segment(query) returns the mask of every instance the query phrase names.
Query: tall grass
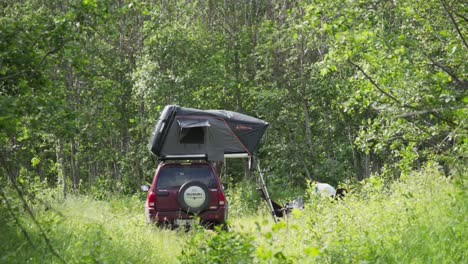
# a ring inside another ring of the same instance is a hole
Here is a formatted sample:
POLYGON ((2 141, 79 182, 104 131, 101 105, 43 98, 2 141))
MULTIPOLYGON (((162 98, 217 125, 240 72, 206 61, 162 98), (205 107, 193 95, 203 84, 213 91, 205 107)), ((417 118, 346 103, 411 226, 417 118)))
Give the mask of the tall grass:
MULTIPOLYGON (((185 233, 158 229, 145 223, 141 201, 134 197, 116 197, 112 200, 104 201, 95 200, 87 196, 71 196, 63 202, 51 204, 54 209, 44 210, 36 210, 36 215, 41 224, 45 228, 52 245, 61 257, 68 263, 176 263, 181 250, 181 245, 186 235, 185 233)), ((23 234, 17 229, 9 225, 1 224, 0 229, 2 243, 0 247, 0 263, 61 263, 59 259, 55 257, 45 247, 36 227, 26 218, 21 218, 23 223, 32 239, 33 245, 27 242, 23 234)))
MULTIPOLYGON (((247 207, 234 210, 230 232, 215 232, 196 227, 190 232, 163 230, 145 224, 141 197, 107 196, 105 201, 81 195, 70 196, 65 201, 54 198, 54 191, 37 194, 42 203, 31 203, 38 221, 45 230, 53 247, 66 263, 296 263, 468 263, 467 242, 467 182, 462 176, 455 180, 442 175, 434 165, 420 172, 415 172, 400 181, 387 182, 378 177, 373 177, 355 186, 343 200, 335 200, 313 196, 311 191, 305 210, 293 212, 291 216, 276 224, 271 220, 265 208, 247 207)), ((27 240, 25 235, 5 210, 0 211, 0 263, 58 263, 62 262, 47 249, 38 229, 29 218, 22 214, 21 204, 16 204, 13 210, 32 242, 27 240)), ((245 191, 232 189, 230 196, 235 202, 230 206, 240 206, 245 191)))
POLYGON ((467 207, 466 180, 463 178, 455 180, 442 176, 436 166, 430 166, 421 172, 415 172, 397 182, 387 182, 377 177, 372 177, 358 186, 343 200, 335 200, 311 196, 304 211, 295 211, 290 218, 276 224, 268 219, 257 217, 238 219, 238 223, 230 234, 219 233, 201 235, 199 240, 189 242, 181 257, 182 262, 188 263, 209 262, 236 263, 228 258, 218 261, 219 257, 227 253, 243 256, 251 262, 270 263, 468 263, 467 207), (236 240, 249 247, 237 247, 239 251, 234 253, 226 250, 236 244, 236 240))

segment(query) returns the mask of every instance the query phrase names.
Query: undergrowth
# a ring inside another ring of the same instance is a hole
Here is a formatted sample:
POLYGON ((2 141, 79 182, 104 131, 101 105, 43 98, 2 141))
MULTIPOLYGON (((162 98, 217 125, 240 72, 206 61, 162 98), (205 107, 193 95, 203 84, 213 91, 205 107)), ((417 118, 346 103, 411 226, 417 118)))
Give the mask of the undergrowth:
MULTIPOLYGON (((114 199, 106 201, 97 200, 88 196, 75 196, 71 195, 65 201, 57 202, 51 202, 49 206, 44 207, 43 203, 33 206, 36 217, 46 233, 52 246, 66 263, 176 263, 176 257, 180 252, 180 245, 184 240, 185 233, 180 234, 169 230, 161 230, 145 223, 142 207, 142 201, 134 197, 122 197, 114 196, 114 199)), ((62 263, 60 259, 56 257, 47 249, 38 229, 31 220, 24 215, 17 214, 32 242, 27 241, 23 232, 5 218, 0 219, 0 241, 9 241, 9 243, 0 243, 0 263, 62 263)))
POLYGON ((38 227, 26 213, 24 206, 15 195, 14 191, 4 188, 8 199, 2 198, 0 210, 0 263, 59 263, 63 262, 70 263, 464 263, 468 261, 467 227, 466 181, 463 176, 454 179, 445 177, 436 166, 428 166, 423 171, 410 173, 403 179, 390 182, 374 176, 352 187, 345 199, 337 200, 314 196, 311 188, 308 192, 305 210, 294 211, 288 218, 274 224, 264 205, 260 207, 254 203, 254 194, 247 188, 232 187, 228 198, 232 199, 231 206, 230 232, 212 231, 197 227, 188 232, 159 229, 144 222, 142 195, 131 196, 105 195, 106 199, 99 199, 90 195, 71 195, 64 201, 57 190, 38 191, 27 198, 37 220, 49 240, 50 245, 60 257, 55 256, 48 247, 38 227), (249 195, 252 202, 242 207, 242 197, 249 195))
POLYGON ((310 198, 304 211, 294 211, 290 217, 278 223, 273 223, 268 219, 251 218, 237 219, 238 223, 230 234, 202 232, 187 242, 180 257, 182 263, 195 263, 199 260, 210 260, 214 263, 238 263, 236 259, 229 258, 221 259, 225 254, 242 256, 251 263, 464 263, 468 261, 467 227, 466 181, 464 177, 455 179, 444 177, 436 166, 430 166, 421 172, 414 172, 399 181, 387 182, 375 176, 355 186, 343 200, 337 200, 314 196, 309 189, 310 198))

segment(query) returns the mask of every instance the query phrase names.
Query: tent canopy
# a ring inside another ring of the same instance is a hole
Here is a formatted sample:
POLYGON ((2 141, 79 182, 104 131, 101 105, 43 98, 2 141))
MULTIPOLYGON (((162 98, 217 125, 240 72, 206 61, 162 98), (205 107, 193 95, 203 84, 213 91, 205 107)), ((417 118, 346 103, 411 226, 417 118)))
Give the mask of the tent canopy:
POLYGON ((185 108, 174 105, 168 105, 162 111, 151 138, 149 145, 150 151, 157 156, 162 159, 173 156, 198 157, 203 156, 212 161, 220 161, 224 159, 225 155, 236 154, 243 154, 248 156, 252 156, 265 131, 268 126, 267 122, 250 116, 235 112, 223 110, 202 110, 189 108, 185 108))

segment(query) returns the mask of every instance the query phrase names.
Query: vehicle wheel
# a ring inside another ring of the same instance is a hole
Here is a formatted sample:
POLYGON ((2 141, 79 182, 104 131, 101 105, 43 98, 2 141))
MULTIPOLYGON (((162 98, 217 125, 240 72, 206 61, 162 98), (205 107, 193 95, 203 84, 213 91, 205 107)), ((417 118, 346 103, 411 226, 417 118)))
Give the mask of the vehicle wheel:
POLYGON ((221 231, 227 232, 229 231, 229 227, 227 223, 219 223, 215 229, 221 231))
POLYGON ((182 209, 189 213, 198 213, 206 209, 208 205, 210 198, 210 193, 208 187, 204 184, 200 182, 196 181, 191 181, 182 185, 179 190, 178 199, 180 205, 182 209))

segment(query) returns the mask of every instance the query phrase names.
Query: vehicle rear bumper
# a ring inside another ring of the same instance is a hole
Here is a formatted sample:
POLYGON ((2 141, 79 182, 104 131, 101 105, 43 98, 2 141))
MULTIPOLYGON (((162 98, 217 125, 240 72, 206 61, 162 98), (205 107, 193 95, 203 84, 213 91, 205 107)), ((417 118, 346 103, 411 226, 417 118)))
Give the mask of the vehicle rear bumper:
POLYGON ((146 216, 148 222, 159 223, 173 223, 175 219, 192 219, 197 216, 200 218, 200 221, 204 222, 225 223, 227 219, 228 213, 227 206, 221 206, 216 210, 206 210, 196 215, 187 213, 183 210, 177 211, 163 212, 159 211, 159 212, 152 208, 145 208, 145 212, 146 216))

